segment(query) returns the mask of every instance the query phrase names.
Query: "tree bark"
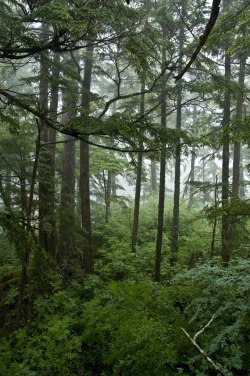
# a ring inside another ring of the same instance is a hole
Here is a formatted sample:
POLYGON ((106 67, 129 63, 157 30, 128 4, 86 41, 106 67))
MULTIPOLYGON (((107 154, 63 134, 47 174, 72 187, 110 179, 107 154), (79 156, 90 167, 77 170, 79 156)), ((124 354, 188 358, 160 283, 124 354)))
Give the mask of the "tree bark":
MULTIPOLYGON (((195 147, 194 145, 192 148, 191 162, 190 175, 190 179, 189 179, 191 183, 189 193, 190 191, 189 200, 189 205, 192 205, 193 201, 193 194, 194 190, 192 184, 194 182, 195 176, 195 161, 196 159, 195 150, 196 152, 195 147)), ((195 104, 193 107, 193 125, 195 125, 197 118, 197 107, 195 104)))
POLYGON ((218 17, 220 9, 220 6, 221 0, 213 0, 211 11, 210 18, 207 24, 203 33, 200 37, 200 40, 198 45, 196 49, 191 57, 189 61, 186 65, 176 77, 175 76, 176 81, 177 81, 183 77, 183 76, 187 71, 196 59, 203 46, 204 46, 208 38, 208 37, 212 30, 218 17))
MULTIPOLYGON (((48 128, 46 124, 41 120, 41 144, 43 144, 40 151, 39 166, 39 245, 55 258, 56 252, 56 224, 54 216, 55 206, 55 150, 56 132, 53 128, 48 128)), ((40 64, 40 86, 39 91, 40 111, 49 116, 54 121, 56 121, 57 117, 59 82, 59 68, 60 56, 58 53, 54 53, 53 62, 51 87, 50 108, 48 103, 49 89, 49 81, 48 76, 49 72, 48 59, 48 54, 44 51, 41 55, 40 64)), ((47 38, 47 26, 42 24, 44 38, 47 38)))
MULTIPOLYGON (((159 190, 158 211, 157 234, 156 244, 155 263, 155 269, 154 278, 156 282, 159 282, 161 277, 161 272, 162 250, 162 243, 163 227, 164 215, 165 193, 165 185, 166 163, 166 150, 162 148, 161 152, 160 165, 160 175, 159 190)), ((162 78, 161 101, 161 126, 166 128, 166 87, 165 89, 166 81, 166 75, 164 74, 162 78)), ((162 52, 162 67, 164 67, 166 62, 166 49, 167 48, 163 47, 162 52)), ((167 34, 165 25, 161 25, 162 27, 163 39, 165 40, 167 34)))
MULTIPOLYGON (((172 224, 171 239, 171 255, 170 262, 173 266, 177 259, 178 248, 179 226, 179 213, 180 191, 180 181, 181 159, 181 150, 180 139, 176 145, 175 158, 175 170, 174 193, 173 220, 172 224)), ((176 125, 176 129, 180 130, 182 123, 182 85, 180 82, 177 88, 177 104, 176 125)), ((181 70, 183 63, 183 48, 185 36, 184 33, 184 27, 181 25, 179 33, 179 50, 180 52, 178 64, 181 70)), ((184 1, 181 10, 181 15, 184 16, 186 8, 186 4, 184 1)))
MULTIPOLYGON (((61 174, 62 178, 61 193, 60 218, 60 236, 58 258, 59 264, 63 269, 66 279, 70 272, 70 258, 75 248, 75 228, 76 224, 75 215, 75 178, 76 156, 76 139, 69 135, 65 135, 64 138, 65 143, 64 143, 62 159, 62 170, 61 174)), ((72 81, 70 88, 66 88, 62 90, 63 112, 63 123, 66 123, 75 116, 75 111, 77 104, 79 92, 77 81, 72 81)), ((71 60, 65 62, 66 67, 74 69, 74 67, 71 60)))
MULTIPOLYGON (((234 142, 234 148, 233 169, 232 194, 232 198, 233 197, 239 198, 240 171, 240 164, 241 160, 240 156, 241 152, 241 145, 239 141, 235 141, 237 142, 234 142)), ((238 79, 239 85, 244 86, 245 74, 246 58, 246 54, 242 54, 240 61, 239 80, 238 79)), ((236 110, 236 119, 242 120, 243 104, 243 94, 244 93, 240 92, 237 99, 236 110)), ((240 128, 239 131, 240 133, 240 128)))
MULTIPOLYGON (((94 264, 93 256, 92 235, 91 218, 90 203, 90 193, 89 170, 89 144, 84 141, 80 141, 80 178, 81 212, 82 217, 83 237, 83 266, 86 274, 90 274, 94 273, 94 264)), ((82 98, 81 105, 82 109, 89 112, 90 108, 90 95, 91 81, 93 62, 93 55, 94 47, 89 45, 86 50, 84 73, 82 88, 82 98)), ((88 141, 88 137, 86 137, 86 141, 88 141)))
MULTIPOLYGON (((49 197, 47 198, 49 207, 49 214, 50 218, 48 222, 49 222, 50 226, 50 231, 48 235, 48 250, 51 255, 55 258, 56 254, 57 240, 56 230, 55 207, 55 181, 56 159, 56 130, 49 128, 48 131, 48 141, 49 139, 48 152, 49 172, 50 178, 48 179, 49 183, 48 191, 49 189, 49 197)), ((60 72, 59 68, 60 60, 60 55, 55 52, 53 59, 52 79, 51 88, 51 93, 49 113, 50 117, 55 121, 57 120, 58 107, 59 95, 59 76, 60 72)))
MULTIPOLYGON (((180 177, 181 155, 181 147, 179 142, 176 147, 175 173, 174 190, 174 197, 173 218, 171 238, 171 263, 172 265, 176 262, 177 258, 178 248, 179 226, 179 213, 180 191, 180 177)), ((177 109, 176 128, 181 130, 182 114, 182 90, 180 86, 178 90, 177 105, 177 109)))
POLYGON ((156 170, 156 162, 153 160, 151 160, 150 170, 151 174, 151 191, 154 195, 157 191, 157 187, 156 170))
POLYGON ((225 372, 215 364, 215 362, 209 357, 208 356, 202 348, 197 344, 196 339, 198 336, 199 335, 203 333, 209 326, 212 323, 216 316, 216 314, 214 314, 209 322, 198 332, 197 332, 193 338, 192 338, 183 327, 182 330, 190 340, 194 346, 203 357, 217 373, 219 373, 224 376, 227 376, 225 372))
MULTIPOLYGON (((222 164, 222 206, 227 210, 228 201, 229 197, 229 135, 227 131, 230 121, 230 88, 225 86, 224 99, 223 117, 222 121, 223 137, 222 164)), ((230 247, 229 214, 222 215, 222 233, 221 231, 222 245, 221 253, 222 259, 222 265, 227 267, 230 257, 230 247)), ((231 59, 230 55, 226 53, 227 50, 230 45, 230 41, 227 36, 227 40, 225 42, 225 71, 224 75, 225 79, 225 84, 226 86, 228 81, 231 77, 231 59)), ((227 10, 228 5, 227 1, 224 0, 224 10, 227 10)))
MULTIPOLYGON (((141 187, 142 173, 142 169, 143 153, 139 151, 138 156, 137 165, 136 186, 135 192, 134 211, 133 231, 132 234, 132 253, 136 254, 136 248, 138 231, 139 219, 140 201, 141 187)), ((141 94, 140 109, 140 113, 144 115, 145 109, 145 94, 141 94)), ((143 82, 141 86, 141 90, 143 93, 145 89, 145 85, 143 82)))
MULTIPOLYGON (((46 226, 46 217, 49 213, 48 209, 47 198, 49 196, 48 187, 48 149, 45 145, 40 149, 39 164, 39 243, 40 247, 44 249, 48 252, 48 236, 46 226)), ((47 78, 48 70, 48 55, 46 52, 42 52, 40 59, 40 75, 39 98, 39 105, 41 113, 48 114, 48 97, 49 93, 48 76, 47 78)), ((48 129, 46 125, 43 121, 40 121, 41 132, 41 136, 40 140, 42 144, 48 143, 49 140, 48 135, 48 129)), ((42 24, 43 31, 43 35, 47 36, 46 27, 42 24)))

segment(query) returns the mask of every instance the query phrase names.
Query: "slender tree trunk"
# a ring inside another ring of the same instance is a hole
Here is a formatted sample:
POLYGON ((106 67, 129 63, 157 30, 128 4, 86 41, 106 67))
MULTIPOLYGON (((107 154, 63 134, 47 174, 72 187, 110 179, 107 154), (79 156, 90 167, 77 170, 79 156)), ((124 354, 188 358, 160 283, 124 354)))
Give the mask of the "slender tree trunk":
POLYGON ((245 193, 244 176, 244 171, 243 158, 243 154, 242 145, 240 142, 240 162, 239 185, 239 196, 240 198, 244 198, 245 197, 245 193))
MULTIPOLYGON (((233 167, 232 193, 232 199, 239 199, 240 176, 241 162, 241 143, 237 140, 234 144, 233 167)), ((243 86, 244 85, 245 75, 246 58, 246 54, 242 54, 240 62, 239 79, 239 84, 243 86)), ((240 92, 237 99, 236 108, 236 119, 242 120, 243 104, 243 96, 242 92, 240 92)), ((232 247, 236 247, 235 240, 235 236, 237 225, 237 221, 233 218, 230 224, 230 238, 232 247)), ((240 127, 237 132, 240 133, 240 127)))
MULTIPOLYGON (((215 216, 213 227, 212 237, 211 248, 211 260, 214 256, 215 247, 215 239, 217 223, 217 219, 215 216)), ((214 202, 215 212, 217 209, 217 204, 218 186, 218 179, 216 174, 214 197, 214 202)))
POLYGON ((203 205, 207 204, 206 203, 206 195, 205 184, 206 180, 205 171, 205 157, 204 146, 203 148, 202 165, 202 178, 203 186, 202 197, 203 205))
POLYGON ((151 181, 151 191, 154 195, 157 191, 157 187, 156 170, 156 162, 153 160, 151 160, 150 168, 151 176, 150 183, 151 181))
MULTIPOLYGON (((193 190, 192 182, 194 182, 195 176, 195 163, 196 157, 195 152, 196 150, 194 145, 192 148, 191 162, 190 177, 191 186, 190 184, 190 192, 189 201, 189 205, 192 205, 193 201, 193 194, 194 188, 193 190)), ((193 107, 193 125, 195 125, 197 118, 197 108, 195 104, 193 107)))
MULTIPOLYGON (((180 139, 176 145, 175 160, 175 170, 174 193, 173 220, 172 224, 171 239, 171 255, 170 262, 173 266, 177 259, 178 248, 179 226, 179 213, 180 191, 180 183, 181 161, 181 150, 180 139)), ((177 90, 177 104, 176 125, 176 129, 180 130, 182 125, 182 85, 180 81, 177 90)), ((180 71, 182 69, 183 61, 183 47, 185 38, 183 25, 181 25, 179 33, 179 47, 180 55, 178 63, 180 71)), ((186 1, 183 1, 181 8, 181 17, 184 17, 186 10, 186 1)))
MULTIPOLYGON (((50 176, 48 180, 49 184, 48 191, 49 189, 49 197, 47 197, 47 202, 49 205, 49 215, 50 219, 48 221, 50 230, 48 234, 48 250, 51 255, 55 258, 56 254, 56 247, 57 243, 56 236, 56 230, 55 207, 55 187, 56 151, 56 130, 49 128, 48 131, 48 138, 49 142, 48 149, 49 174, 50 176)), ((53 60, 52 79, 50 105, 49 114, 53 121, 57 120, 58 105, 59 97, 59 76, 60 72, 59 68, 60 60, 60 54, 55 52, 53 60)))
POLYGON ((7 170, 3 172, 5 172, 6 177, 5 180, 2 174, 0 174, 0 193, 1 199, 3 202, 5 207, 7 208, 11 207, 11 198, 10 187, 8 186, 8 182, 7 182, 9 171, 8 172, 7 170))
MULTIPOLYGON (((48 162, 49 164, 48 155, 48 149, 45 145, 40 149, 39 164, 39 243, 40 247, 48 251, 49 246, 48 243, 48 230, 46 227, 46 217, 49 213, 47 199, 49 195, 48 186, 48 162)), ((48 77, 48 57, 46 52, 42 52, 40 59, 40 76, 39 99, 39 103, 40 111, 44 113, 48 113, 48 96, 49 92, 48 77)), ((44 144, 49 142, 48 129, 45 123, 41 120, 41 143, 44 144)), ((46 33, 46 27, 42 25, 45 35, 46 33)))
MULTIPOLYGON (((234 197, 238 198, 239 196, 240 170, 240 163, 241 145, 239 141, 235 141, 237 142, 234 142, 234 148, 233 169, 232 194, 232 197, 234 197)), ((240 62, 239 79, 239 84, 243 86, 244 85, 245 75, 246 58, 246 54, 242 54, 240 62)), ((243 105, 243 94, 239 93, 237 100, 236 109, 236 119, 242 120, 243 105)), ((240 133, 240 128, 239 131, 240 133)))
POLYGON ((60 228, 60 234, 59 257, 62 263, 67 269, 70 257, 75 247, 75 239, 74 235, 75 225, 75 180, 76 149, 76 141, 74 137, 65 134, 64 141, 65 141, 63 154, 62 159, 62 167, 63 165, 62 174, 61 201, 60 228))
POLYGON ((30 258, 32 243, 32 241, 35 237, 33 231, 31 227, 31 221, 33 209, 34 192, 37 174, 40 149, 41 127, 39 124, 38 129, 38 134, 36 142, 36 149, 31 180, 29 193, 29 197, 27 203, 26 221, 25 236, 30 237, 27 242, 27 246, 25 250, 24 258, 22 261, 22 268, 20 284, 18 298, 17 306, 16 327, 19 327, 20 323, 21 315, 21 311, 23 300, 24 290, 26 282, 28 283, 28 306, 27 317, 28 325, 27 334, 29 334, 30 319, 31 307, 31 292, 30 269, 29 265, 30 263, 30 258))
MULTIPOLYGON (((114 195, 113 188, 113 184, 115 184, 115 172, 111 170, 108 170, 107 177, 107 181, 105 193, 105 198, 106 212, 106 216, 105 220, 107 224, 108 222, 108 221, 111 215, 111 196, 112 192, 114 195)), ((114 142, 113 138, 110 138, 110 147, 112 147, 114 143, 114 142)), ((112 154, 112 151, 109 151, 110 154, 112 154)), ((115 190, 115 195, 116 193, 116 188, 114 188, 115 190)))
MULTIPOLYGON (((140 199, 141 189, 142 171, 142 167, 143 157, 142 152, 139 152, 138 155, 137 166, 136 187, 135 192, 134 213, 133 229, 132 236, 132 253, 136 254, 136 248, 138 231, 139 219, 140 199)), ((140 111, 141 114, 144 114, 145 110, 145 94, 141 94, 140 111)), ((143 82, 141 86, 142 93, 145 89, 145 85, 143 82)))
POLYGON ((107 176, 107 182, 105 198, 106 206, 106 217, 105 219, 107 224, 109 219, 109 218, 111 214, 111 196, 112 180, 111 182, 112 176, 112 172, 109 170, 108 169, 107 176))
MULTIPOLYGON (((176 262, 177 258, 178 248, 179 226, 179 213, 180 191, 180 177, 181 155, 181 147, 179 142, 176 147, 175 173, 174 192, 174 198, 173 217, 171 243, 171 263, 172 265, 176 262)), ((177 109, 176 128, 181 130, 182 114, 182 90, 180 86, 178 90, 177 105, 177 109)))
MULTIPOLYGON (((230 121, 230 88, 225 87, 224 102, 224 107, 222 124, 223 132, 224 132, 223 139, 222 164, 222 206, 227 210, 226 208, 228 204, 229 194, 229 136, 227 131, 230 121)), ((227 214, 222 216, 222 265, 227 266, 229 261, 230 255, 229 243, 230 239, 229 222, 229 217, 227 214)), ((231 58, 229 54, 225 53, 225 81, 230 80, 231 74, 231 58)), ((229 41, 227 41, 227 45, 229 45, 229 41)))
MULTIPOLYGON (((83 265, 85 270, 85 274, 89 274, 94 273, 94 263, 93 256, 92 235, 91 218, 90 203, 90 193, 89 170, 89 144, 84 141, 80 141, 80 181, 81 203, 82 225, 84 233, 83 234, 83 265)), ((90 107, 90 97, 91 79, 93 63, 93 53, 94 47, 89 45, 86 50, 87 54, 85 60, 84 76, 83 80, 82 89, 82 109, 88 111, 89 111, 90 107)), ((88 137, 86 137, 86 141, 88 141, 88 137)))
POLYGON ((116 197, 117 195, 116 177, 116 173, 115 172, 111 172, 111 191, 113 196, 116 197))
MULTIPOLYGON (((162 250, 162 243, 163 227, 164 215, 165 193, 165 185, 166 163, 166 150, 162 149, 161 153, 160 164, 160 173, 159 192, 158 211, 157 234, 156 244, 155 263, 155 272, 154 277, 155 281, 160 282, 161 272, 162 250)), ((166 128, 166 87, 165 89, 166 82, 166 78, 165 73, 162 78, 161 101, 161 126, 166 128)), ((164 67, 166 62, 166 50, 163 46, 162 53, 162 67, 164 67)), ((163 38, 165 39, 167 34, 165 25, 162 25, 163 38)))

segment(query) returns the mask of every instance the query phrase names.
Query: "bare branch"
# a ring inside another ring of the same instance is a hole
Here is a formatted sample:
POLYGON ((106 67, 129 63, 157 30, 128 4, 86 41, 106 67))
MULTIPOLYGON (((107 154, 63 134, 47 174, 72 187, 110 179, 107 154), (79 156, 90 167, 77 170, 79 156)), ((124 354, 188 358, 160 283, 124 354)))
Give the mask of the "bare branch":
POLYGON ((196 341, 196 339, 198 336, 199 335, 205 331, 210 325, 214 320, 216 316, 216 312, 212 317, 210 321, 198 332, 197 332, 193 338, 194 341, 196 341))
POLYGON ((207 329, 214 320, 216 316, 216 312, 212 317, 210 321, 199 331, 197 332, 193 338, 188 334, 184 328, 181 328, 182 330, 185 334, 190 340, 194 346, 198 351, 211 366, 219 373, 224 376, 227 376, 225 372, 218 367, 213 361, 212 359, 208 357, 208 356, 200 347, 197 343, 196 341, 197 337, 207 329))
POLYGON ((177 81, 183 77, 183 76, 193 63, 197 57, 200 51, 205 44, 208 38, 208 37, 212 30, 218 17, 219 13, 220 7, 219 7, 221 0, 213 0, 212 8, 211 11, 210 18, 205 28, 204 32, 200 37, 200 41, 196 49, 191 57, 189 61, 180 73, 176 76, 175 77, 176 81, 177 81))

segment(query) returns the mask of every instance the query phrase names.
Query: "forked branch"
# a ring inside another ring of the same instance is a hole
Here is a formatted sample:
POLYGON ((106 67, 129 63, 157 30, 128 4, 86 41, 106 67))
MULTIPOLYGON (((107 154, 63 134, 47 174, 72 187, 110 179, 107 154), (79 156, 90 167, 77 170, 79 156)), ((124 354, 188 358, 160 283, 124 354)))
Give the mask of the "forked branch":
POLYGON ((200 347, 197 343, 196 341, 197 337, 207 329, 214 320, 216 316, 216 312, 212 317, 210 321, 199 331, 195 334, 193 338, 188 334, 184 328, 182 328, 183 331, 190 340, 194 346, 198 351, 211 366, 219 373, 224 376, 227 376, 224 371, 219 368, 213 361, 212 359, 208 357, 208 356, 200 347))

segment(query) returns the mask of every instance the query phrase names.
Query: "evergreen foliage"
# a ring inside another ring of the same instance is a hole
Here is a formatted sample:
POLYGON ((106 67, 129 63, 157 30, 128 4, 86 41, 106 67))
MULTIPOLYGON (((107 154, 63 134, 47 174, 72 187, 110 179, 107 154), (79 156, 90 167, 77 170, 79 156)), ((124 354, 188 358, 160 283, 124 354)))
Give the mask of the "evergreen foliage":
POLYGON ((250 246, 249 157, 250 137, 248 95, 249 53, 249 3, 244 0, 228 0, 212 2, 222 9, 206 42, 206 28, 211 8, 206 0, 161 0, 157 1, 91 0, 57 1, 0 0, 0 251, 0 376, 214 376, 218 373, 202 354, 209 356, 225 376, 248 376, 250 368, 249 253, 250 246), (205 40, 205 45, 180 81, 175 80, 179 73, 205 40), (136 214, 131 193, 137 180, 137 187, 136 214), (196 336, 201 352, 196 351, 189 339, 196 336), (134 240, 137 252, 130 250, 134 240), (191 335, 188 339, 182 328, 191 335), (157 184, 160 179, 159 196, 157 184))

